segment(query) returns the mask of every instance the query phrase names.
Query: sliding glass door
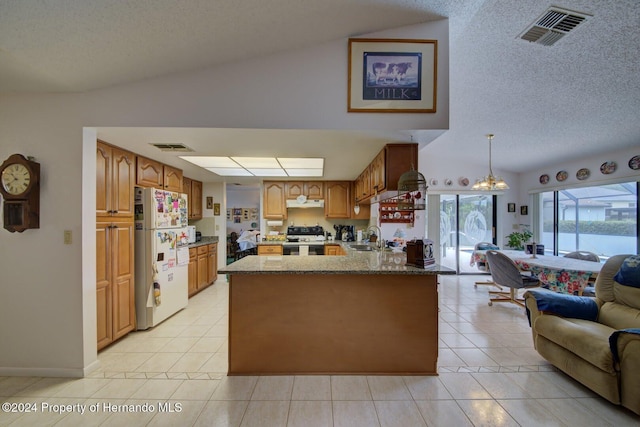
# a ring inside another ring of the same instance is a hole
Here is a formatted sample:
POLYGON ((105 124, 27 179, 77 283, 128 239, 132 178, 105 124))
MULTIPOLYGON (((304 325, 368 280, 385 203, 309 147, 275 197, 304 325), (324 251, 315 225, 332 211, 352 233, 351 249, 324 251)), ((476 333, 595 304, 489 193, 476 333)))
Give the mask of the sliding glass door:
POLYGON ((445 266, 456 270, 460 274, 469 273, 478 274, 477 268, 470 265, 471 254, 477 242, 494 242, 495 217, 494 204, 494 195, 440 195, 440 231, 441 253, 441 264, 445 266))
POLYGON ((574 251, 587 251, 597 253, 603 260, 614 254, 629 253, 638 253, 638 182, 630 182, 588 187, 584 187, 540 193, 539 198, 541 216, 540 220, 541 238, 546 253, 561 255, 574 251))

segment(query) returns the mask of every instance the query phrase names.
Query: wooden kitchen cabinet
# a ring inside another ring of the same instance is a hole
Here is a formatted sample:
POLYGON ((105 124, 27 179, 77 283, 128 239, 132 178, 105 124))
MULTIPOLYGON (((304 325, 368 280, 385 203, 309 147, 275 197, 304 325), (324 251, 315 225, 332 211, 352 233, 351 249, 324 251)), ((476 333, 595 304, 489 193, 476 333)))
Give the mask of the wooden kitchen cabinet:
POLYGON ((418 144, 412 143, 401 143, 399 144, 387 144, 376 156, 357 178, 355 182, 355 194, 354 201, 361 202, 367 200, 385 191, 397 191, 397 184, 401 175, 413 168, 418 170, 418 144))
POLYGON ((96 221, 96 272, 97 332, 97 347, 101 349, 127 334, 135 328, 135 324, 134 251, 134 222, 120 222, 96 221))
POLYGON ((260 255, 283 255, 283 249, 282 245, 276 244, 272 244, 274 245, 258 245, 257 248, 257 254, 260 255))
POLYGON ((355 201, 361 201, 371 197, 372 193, 371 192, 370 169, 370 165, 360 174, 356 180, 355 191, 355 201))
POLYGON ((369 167, 370 173, 369 172, 370 180, 370 195, 375 196, 379 192, 386 188, 385 181, 385 168, 386 150, 382 150, 373 160, 369 167))
POLYGON ((330 181, 325 183, 325 191, 326 195, 325 200, 325 218, 351 218, 351 182, 347 181, 330 181))
POLYGON ((332 256, 345 255, 345 254, 341 246, 337 244, 326 244, 324 253, 328 256, 332 256))
POLYGON ((324 181, 287 181, 284 182, 285 188, 285 198, 288 200, 295 199, 301 195, 303 195, 312 200, 319 200, 324 199, 324 181))
POLYGON ((164 183, 164 177, 163 164, 157 161, 140 156, 137 156, 136 165, 136 183, 138 186, 156 188, 164 188, 163 181, 164 183))
POLYGON ((168 165, 163 165, 163 188, 168 191, 178 192, 178 193, 182 191, 182 181, 183 175, 182 170, 172 167, 168 165))
POLYGON ((207 245, 208 249, 207 268, 207 286, 212 285, 217 279, 217 243, 207 245))
POLYGON ((134 212, 135 163, 135 154, 108 144, 102 141, 97 141, 96 173, 96 215, 113 218, 133 218, 134 212))
POLYGON ((304 188, 304 183, 301 181, 288 181, 284 182, 285 190, 285 199, 295 199, 301 195, 305 195, 304 188))
POLYGON ((208 286, 208 245, 202 245, 197 247, 197 290, 199 291, 203 289, 208 286))
POLYGON ((136 161, 136 185, 149 188, 149 187, 163 189, 168 191, 183 192, 182 174, 181 170, 141 156, 137 156, 136 161))
POLYGON ((202 219, 202 182, 185 177, 182 177, 182 193, 187 194, 188 206, 188 219, 193 220, 202 219))
POLYGON ((197 293, 198 290, 197 285, 197 272, 198 274, 197 265, 197 248, 189 248, 189 253, 188 276, 188 296, 190 297, 197 293))
POLYGON ((266 219, 274 219, 278 220, 287 218, 285 186, 284 182, 265 181, 263 184, 263 217, 266 219))
POLYGON ((214 283, 217 279, 217 243, 201 245, 189 249, 188 282, 188 293, 190 297, 201 291, 214 283))

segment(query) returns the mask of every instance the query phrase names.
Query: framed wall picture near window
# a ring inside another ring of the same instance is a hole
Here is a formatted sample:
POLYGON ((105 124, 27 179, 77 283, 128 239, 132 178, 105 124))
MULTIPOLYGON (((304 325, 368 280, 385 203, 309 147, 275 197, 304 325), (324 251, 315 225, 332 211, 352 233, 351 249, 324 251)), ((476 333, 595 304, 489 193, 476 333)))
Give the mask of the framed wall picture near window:
POLYGON ((520 214, 524 216, 528 215, 528 207, 527 205, 523 205, 521 206, 520 207, 520 214))
POLYGON ((348 90, 348 112, 365 112, 436 113, 437 40, 401 39, 349 39, 348 90))
POLYGON ((508 203, 507 208, 508 206, 508 212, 511 213, 515 213, 516 209, 516 204, 514 203, 508 203))

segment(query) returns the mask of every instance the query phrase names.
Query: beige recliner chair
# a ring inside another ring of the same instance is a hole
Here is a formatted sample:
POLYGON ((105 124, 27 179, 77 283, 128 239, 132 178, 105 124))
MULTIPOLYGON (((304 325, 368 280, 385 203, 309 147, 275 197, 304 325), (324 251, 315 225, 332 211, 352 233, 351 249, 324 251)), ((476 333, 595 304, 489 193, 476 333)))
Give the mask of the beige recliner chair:
POLYGON ((640 415, 640 257, 631 255, 616 255, 607 260, 596 280, 596 297, 583 297, 555 293, 545 289, 530 290, 525 293, 525 302, 533 334, 534 346, 539 353, 556 367, 613 403, 620 404, 640 415))

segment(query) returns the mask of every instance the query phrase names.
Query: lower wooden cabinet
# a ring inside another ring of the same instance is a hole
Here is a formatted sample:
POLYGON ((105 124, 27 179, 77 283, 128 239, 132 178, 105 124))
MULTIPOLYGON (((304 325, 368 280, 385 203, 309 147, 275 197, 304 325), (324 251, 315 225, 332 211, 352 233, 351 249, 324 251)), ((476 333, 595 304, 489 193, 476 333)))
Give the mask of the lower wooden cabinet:
POLYGON ((214 283, 217 279, 217 243, 202 245, 189 249, 189 267, 188 272, 189 276, 188 281, 188 293, 190 297, 201 291, 214 283))
POLYGON ((198 291, 205 288, 208 284, 208 267, 207 263, 208 259, 208 245, 203 245, 198 247, 197 248, 197 287, 198 291))
POLYGON ((334 245, 330 244, 326 244, 324 250, 325 255, 331 256, 344 255, 344 252, 341 246, 337 244, 334 245))
POLYGON ((282 255, 283 253, 283 249, 282 245, 258 245, 257 250, 257 254, 260 255, 282 255))
POLYGON ((208 247, 207 270, 207 278, 208 286, 212 284, 216 281, 217 277, 217 243, 207 245, 208 247))
POLYGON ((96 268, 97 335, 97 348, 101 349, 122 337, 135 328, 134 237, 134 222, 102 222, 98 220, 96 224, 96 253, 97 257, 96 268))
POLYGON ((197 281, 197 248, 190 248, 189 251, 188 277, 188 293, 189 297, 193 295, 198 292, 197 281))

